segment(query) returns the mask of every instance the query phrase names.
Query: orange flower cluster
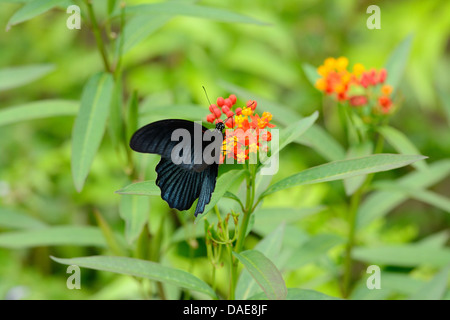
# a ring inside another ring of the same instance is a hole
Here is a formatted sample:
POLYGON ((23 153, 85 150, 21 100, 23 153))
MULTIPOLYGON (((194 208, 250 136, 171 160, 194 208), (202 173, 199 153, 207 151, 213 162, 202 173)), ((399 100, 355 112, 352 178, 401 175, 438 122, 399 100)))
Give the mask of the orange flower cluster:
POLYGON ((262 146, 262 142, 271 141, 271 133, 266 129, 276 127, 269 122, 272 120, 272 114, 264 111, 261 117, 254 112, 257 106, 257 102, 253 100, 249 100, 243 108, 239 107, 232 110, 237 101, 236 96, 232 94, 227 98, 219 97, 215 104, 211 104, 209 108, 211 113, 207 116, 207 121, 211 123, 224 122, 221 118, 222 114, 226 116, 225 123, 227 128, 223 145, 221 163, 227 158, 234 158, 239 163, 243 163, 248 160, 251 153, 257 153, 261 147, 267 152, 267 145, 262 146))
POLYGON ((387 72, 384 68, 379 70, 371 69, 366 71, 364 66, 357 62, 353 67, 351 73, 347 68, 349 63, 347 57, 340 57, 338 58, 327 58, 322 65, 317 68, 317 72, 321 77, 315 82, 315 87, 329 95, 334 95, 338 101, 348 101, 351 106, 356 107, 360 107, 370 105, 375 106, 373 112, 380 112, 383 114, 387 114, 391 111, 392 103, 390 96, 393 88, 385 83, 387 76, 387 72))

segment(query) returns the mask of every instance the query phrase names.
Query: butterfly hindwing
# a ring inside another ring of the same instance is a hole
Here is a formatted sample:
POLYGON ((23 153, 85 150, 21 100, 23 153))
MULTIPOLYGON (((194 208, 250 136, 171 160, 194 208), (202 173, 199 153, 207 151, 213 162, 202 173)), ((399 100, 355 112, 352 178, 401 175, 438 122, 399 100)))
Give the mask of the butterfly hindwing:
POLYGON ((203 181, 207 170, 203 172, 197 172, 193 170, 187 170, 179 166, 172 163, 169 159, 162 158, 156 167, 157 177, 156 183, 161 190, 161 197, 168 203, 171 208, 175 208, 179 210, 186 210, 190 208, 195 200, 199 197, 203 181))
POLYGON ((204 171, 208 171, 205 177, 202 182, 201 189, 199 196, 199 198, 194 215, 196 216, 200 213, 201 214, 205 210, 205 206, 210 202, 212 194, 215 188, 218 171, 218 164, 214 164, 210 166, 204 171))

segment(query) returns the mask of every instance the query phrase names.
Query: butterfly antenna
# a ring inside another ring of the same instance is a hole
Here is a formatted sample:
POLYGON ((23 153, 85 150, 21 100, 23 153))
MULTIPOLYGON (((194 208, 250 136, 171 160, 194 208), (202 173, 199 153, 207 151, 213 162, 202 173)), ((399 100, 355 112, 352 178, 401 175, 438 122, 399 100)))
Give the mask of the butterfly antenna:
POLYGON ((210 106, 211 104, 211 103, 208 96, 206 89, 203 85, 202 87, 205 93, 207 100, 209 104, 210 106))

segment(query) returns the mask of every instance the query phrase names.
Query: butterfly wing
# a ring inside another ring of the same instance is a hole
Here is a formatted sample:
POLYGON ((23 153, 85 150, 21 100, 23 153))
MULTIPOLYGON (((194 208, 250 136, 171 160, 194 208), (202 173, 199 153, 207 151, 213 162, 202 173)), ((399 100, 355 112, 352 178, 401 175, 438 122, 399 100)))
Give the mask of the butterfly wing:
MULTIPOLYGON (((208 163, 203 159, 205 148, 212 146, 211 151, 216 147, 219 151, 222 144, 223 138, 221 130, 213 132, 195 122, 179 119, 169 119, 151 123, 141 128, 135 132, 130 141, 130 146, 135 152, 152 153, 161 155, 161 159, 156 168, 157 176, 156 183, 161 190, 161 197, 173 208, 180 210, 185 210, 190 208, 195 200, 199 197, 195 212, 195 216, 202 213, 209 202, 215 187, 218 170, 218 162, 208 163), (190 152, 181 155, 183 161, 179 163, 174 163, 172 155, 174 148, 189 148, 190 152), (176 129, 185 129, 190 135, 189 140, 181 140, 171 139, 176 129), (195 144, 195 139, 200 134, 201 143, 195 144), (219 132, 218 136, 211 137, 219 132)), ((220 153, 212 152, 212 159, 218 159, 220 153)))
POLYGON ((180 166, 174 164, 168 159, 162 157, 156 168, 157 178, 156 183, 161 190, 161 197, 168 203, 171 208, 175 208, 179 210, 186 210, 190 208, 195 200, 199 198, 195 213, 195 216, 204 211, 206 204, 210 202, 212 192, 214 191, 218 170, 218 165, 214 164, 210 166, 205 170, 201 172, 185 169, 180 166))
POLYGON ((215 188, 217 175, 218 175, 218 164, 213 164, 208 167, 206 175, 203 180, 200 193, 199 198, 194 215, 196 216, 201 213, 205 210, 205 206, 210 202, 212 194, 215 188))
POLYGON ((178 150, 190 150, 190 152, 177 152, 175 157, 179 157, 176 164, 188 170, 194 170, 200 172, 206 169, 208 165, 203 159, 203 151, 207 142, 203 141, 203 134, 209 130, 200 124, 190 121, 179 119, 169 119, 153 122, 141 128, 135 132, 130 141, 130 148, 138 152, 160 154, 163 158, 172 159, 173 163, 172 152, 176 146, 178 150), (177 136, 176 129, 187 130, 184 132, 189 134, 189 139, 185 139, 177 136), (195 143, 195 139, 199 139, 198 143, 195 143))

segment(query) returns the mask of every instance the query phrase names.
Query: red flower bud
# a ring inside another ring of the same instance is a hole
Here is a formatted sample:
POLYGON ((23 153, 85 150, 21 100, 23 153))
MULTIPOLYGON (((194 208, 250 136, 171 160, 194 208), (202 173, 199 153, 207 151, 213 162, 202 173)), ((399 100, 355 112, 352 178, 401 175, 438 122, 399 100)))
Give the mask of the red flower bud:
POLYGON ((218 97, 216 103, 217 101, 217 105, 220 107, 222 107, 224 105, 225 101, 223 97, 218 97))
POLYGON ((235 95, 233 94, 232 93, 229 97, 229 98, 234 106, 235 102, 236 104, 237 99, 235 95))
POLYGON ((232 101, 230 100, 232 99, 227 98, 224 100, 224 104, 231 108, 233 105, 232 101))
POLYGON ((228 128, 233 128, 234 126, 234 120, 235 119, 231 118, 227 120, 226 123, 225 123, 228 128))
POLYGON ((213 112, 215 116, 215 118, 220 118, 221 114, 222 114, 219 108, 217 107, 215 107, 213 112))
POLYGON ((385 69, 381 69, 379 72, 378 79, 379 83, 384 83, 386 79, 387 75, 387 71, 385 69))
POLYGON ((234 116, 234 112, 230 110, 231 111, 226 112, 226 115, 229 119, 229 117, 233 117, 234 116))
POLYGON ((242 113, 242 108, 236 108, 235 112, 236 112, 237 115, 241 115, 242 113))
POLYGON ((214 113, 214 109, 218 107, 214 104, 211 104, 209 107, 210 112, 213 113, 214 113))
POLYGON ((252 108, 250 109, 255 110, 256 106, 257 106, 257 102, 254 100, 251 100, 247 101, 247 102, 246 106, 252 108))
POLYGON ((226 114, 226 113, 230 111, 230 108, 226 105, 225 104, 222 108, 222 112, 226 114))
POLYGON ((206 120, 211 123, 213 123, 215 119, 215 118, 214 114, 209 114, 208 116, 207 114, 206 120))

